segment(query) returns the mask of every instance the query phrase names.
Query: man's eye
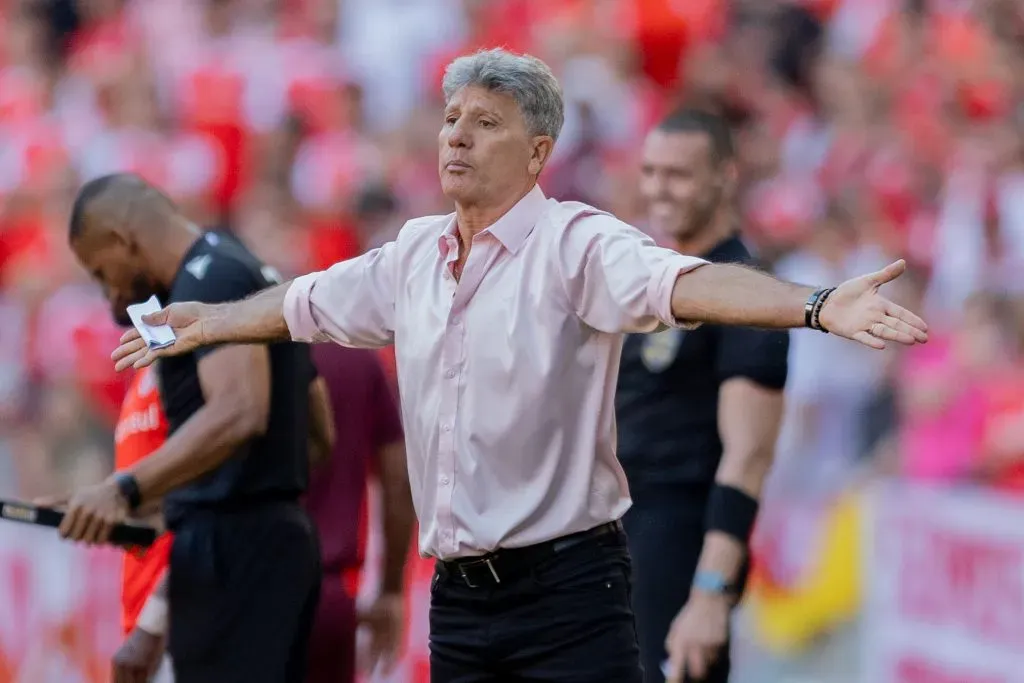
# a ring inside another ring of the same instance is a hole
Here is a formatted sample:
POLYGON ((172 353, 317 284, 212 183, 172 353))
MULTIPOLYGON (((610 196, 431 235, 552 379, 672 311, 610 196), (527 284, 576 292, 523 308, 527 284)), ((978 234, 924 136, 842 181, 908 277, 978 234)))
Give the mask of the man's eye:
POLYGON ((490 128, 494 127, 494 123, 487 120, 480 120, 480 125, 486 128, 490 128))

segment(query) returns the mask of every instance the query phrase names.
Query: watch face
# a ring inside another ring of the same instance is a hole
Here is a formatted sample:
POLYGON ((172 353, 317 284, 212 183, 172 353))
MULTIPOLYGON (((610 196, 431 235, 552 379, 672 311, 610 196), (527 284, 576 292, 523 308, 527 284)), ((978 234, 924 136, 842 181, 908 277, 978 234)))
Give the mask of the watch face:
POLYGON ((117 476, 116 480, 120 494, 131 509, 133 510, 138 507, 141 501, 141 494, 137 483, 134 477, 129 474, 124 473, 117 476))

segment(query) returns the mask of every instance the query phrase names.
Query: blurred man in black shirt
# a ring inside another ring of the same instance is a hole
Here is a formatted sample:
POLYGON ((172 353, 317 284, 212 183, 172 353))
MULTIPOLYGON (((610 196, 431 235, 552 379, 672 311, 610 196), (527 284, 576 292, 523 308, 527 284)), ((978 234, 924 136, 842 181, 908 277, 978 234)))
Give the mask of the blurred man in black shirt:
MULTIPOLYGON (((82 489, 71 498, 61 535, 90 543, 106 542, 112 526, 146 504, 162 499, 167 526, 175 533, 168 576, 158 591, 166 591, 171 615, 167 638, 177 683, 279 682, 298 683, 304 680, 307 643, 319 593, 319 552, 313 526, 298 501, 307 486, 309 433, 323 434, 322 391, 306 344, 220 346, 165 360, 158 365, 159 390, 170 428, 167 443, 145 460, 98 485, 82 489)), ((112 175, 92 181, 81 189, 71 216, 70 245, 81 263, 103 287, 119 323, 130 324, 125 308, 156 293, 163 302, 185 301, 226 302, 243 298, 279 281, 274 270, 260 263, 238 242, 201 230, 187 220, 165 196, 133 175, 112 175)))
MULTIPOLYGON (((632 334, 625 341, 617 393, 618 453, 628 477, 634 505, 624 518, 634 565, 634 607, 647 682, 670 680, 727 681, 729 673, 728 619, 743 587, 749 538, 763 481, 771 463, 782 411, 788 349, 788 332, 706 325, 693 330, 671 329, 648 335, 632 334)), ((725 122, 699 111, 681 111, 667 118, 649 136, 644 146, 641 191, 649 205, 650 226, 681 252, 716 262, 751 263, 753 259, 740 239, 729 199, 736 180, 732 141, 725 122)))

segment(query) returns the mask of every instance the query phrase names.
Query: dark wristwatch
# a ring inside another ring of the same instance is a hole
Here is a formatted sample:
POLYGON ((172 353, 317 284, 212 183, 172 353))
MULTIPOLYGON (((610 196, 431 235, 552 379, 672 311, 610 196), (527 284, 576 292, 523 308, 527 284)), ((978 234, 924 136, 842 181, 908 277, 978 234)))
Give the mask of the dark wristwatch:
POLYGON ((130 510, 134 512, 141 505, 142 497, 140 488, 137 479, 130 473, 123 472, 114 474, 114 480, 118 488, 120 494, 127 504, 130 510))

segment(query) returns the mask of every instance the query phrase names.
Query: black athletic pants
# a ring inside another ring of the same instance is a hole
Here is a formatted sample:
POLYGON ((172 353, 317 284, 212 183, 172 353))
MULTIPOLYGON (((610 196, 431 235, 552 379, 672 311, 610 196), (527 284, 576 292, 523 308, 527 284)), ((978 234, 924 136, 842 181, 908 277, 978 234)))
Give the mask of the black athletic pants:
MULTIPOLYGON (((703 544, 707 490, 703 488, 682 488, 674 486, 650 486, 631 490, 634 503, 623 519, 634 567, 633 607, 635 614, 642 661, 646 674, 645 683, 664 683, 661 665, 667 658, 664 643, 672 622, 686 602, 703 544)), ((707 683, 727 683, 730 666, 728 647, 703 681, 707 683)))
POLYGON ((308 642, 318 599, 321 577, 318 541, 311 522, 297 502, 265 503, 229 512, 221 511, 190 512, 176 527, 171 551, 169 589, 170 618, 168 648, 173 664, 176 683, 304 683, 308 642))

